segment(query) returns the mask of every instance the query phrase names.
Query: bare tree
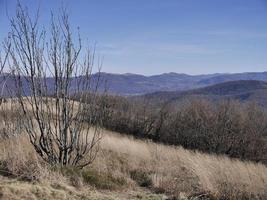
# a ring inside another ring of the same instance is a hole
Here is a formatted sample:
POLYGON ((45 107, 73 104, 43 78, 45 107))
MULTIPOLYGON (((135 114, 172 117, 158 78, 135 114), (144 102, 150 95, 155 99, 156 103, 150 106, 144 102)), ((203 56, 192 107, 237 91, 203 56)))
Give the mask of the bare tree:
POLYGON ((3 77, 3 71, 8 61, 8 57, 10 52, 11 46, 10 40, 9 38, 5 40, 3 44, 4 50, 3 56, 1 52, 0 53, 0 74, 1 78, 0 82, 1 86, 0 97, 0 105, 2 104, 3 100, 3 95, 4 89, 6 85, 6 79, 4 75, 3 77))
MULTIPOLYGON (((52 14, 50 29, 48 33, 44 30, 39 28, 38 17, 39 19, 39 11, 35 17, 31 17, 27 9, 23 7, 18 3, 16 15, 11 21, 11 29, 12 46, 10 54, 10 59, 12 63, 16 85, 16 95, 22 109, 23 116, 26 120, 25 128, 30 140, 36 151, 43 159, 52 165, 56 164, 77 166, 82 168, 92 163, 96 156, 101 135, 99 130, 100 118, 96 113, 101 109, 95 105, 97 97, 97 91, 99 79, 92 76, 92 69, 94 65, 95 55, 94 51, 87 50, 82 52, 82 44, 78 29, 77 38, 74 38, 66 10, 62 9, 62 13, 57 19, 52 14), (91 114, 84 115, 84 112, 91 114)), ((102 67, 99 60, 98 68, 102 67)))
POLYGON ((1 105, 6 102, 6 99, 4 94, 4 90, 6 86, 6 82, 7 80, 5 74, 3 74, 4 68, 5 68, 8 61, 8 58, 10 51, 11 44, 9 39, 6 39, 3 43, 3 51, 5 52, 0 52, 0 114, 0 138, 5 138, 9 136, 9 131, 12 130, 14 123, 12 125, 10 118, 13 118, 12 113, 12 111, 7 109, 10 109, 10 106, 5 105, 1 105))

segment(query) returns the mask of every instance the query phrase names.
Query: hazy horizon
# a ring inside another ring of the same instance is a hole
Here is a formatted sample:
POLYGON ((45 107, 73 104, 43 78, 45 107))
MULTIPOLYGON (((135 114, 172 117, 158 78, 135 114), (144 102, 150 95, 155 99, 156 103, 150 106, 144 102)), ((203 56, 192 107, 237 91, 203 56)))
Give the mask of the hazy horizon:
MULTIPOLYGON (((40 5, 40 21, 43 26, 49 25, 51 11, 58 12, 63 3, 69 11, 72 28, 80 27, 82 37, 84 42, 88 41, 90 46, 96 44, 97 53, 104 58, 103 72, 120 74, 129 73, 147 75, 153 75, 171 72, 188 74, 192 75, 220 73, 262 72, 267 70, 267 26, 266 22, 267 16, 267 4, 265 0, 205 0, 201 1, 185 0, 156 1, 148 0, 125 1, 121 0, 109 1, 102 0, 76 1, 67 0, 63 1, 59 0, 21 0, 22 4, 28 6, 33 13, 40 5)), ((0 41, 3 41, 9 30, 9 24, 7 16, 13 16, 16 6, 16 0, 0 0, 0 27, 7 27, 0 29, 0 41)))
POLYGON ((267 71, 252 71, 236 72, 237 73, 233 72, 224 72, 208 73, 204 73, 194 74, 186 73, 172 72, 174 71, 159 73, 155 74, 151 73, 153 74, 149 74, 133 73, 129 72, 115 73, 111 72, 101 71, 100 73, 114 74, 117 75, 136 75, 149 76, 153 76, 165 74, 173 74, 171 73, 178 74, 182 74, 191 76, 206 75, 219 74, 217 75, 230 74, 237 74, 254 73, 267 73, 267 71))

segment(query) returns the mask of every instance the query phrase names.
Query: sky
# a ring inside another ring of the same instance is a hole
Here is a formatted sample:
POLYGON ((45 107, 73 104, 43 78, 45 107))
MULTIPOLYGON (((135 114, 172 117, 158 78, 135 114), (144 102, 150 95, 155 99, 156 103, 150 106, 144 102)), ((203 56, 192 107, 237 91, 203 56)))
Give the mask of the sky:
MULTIPOLYGON (((98 55, 104 57, 102 71, 113 73, 134 73, 148 75, 172 72, 192 74, 224 73, 253 72, 267 71, 267 0, 21 0, 22 4, 28 6, 31 12, 35 12, 40 6, 40 23, 45 27, 49 25, 51 11, 57 14, 63 4, 68 10, 73 28, 80 27, 81 36, 87 47, 96 44, 96 51, 98 55)), ((4 39, 10 29, 9 21, 7 16, 14 16, 17 0, 0 0, 0 42, 4 39)))

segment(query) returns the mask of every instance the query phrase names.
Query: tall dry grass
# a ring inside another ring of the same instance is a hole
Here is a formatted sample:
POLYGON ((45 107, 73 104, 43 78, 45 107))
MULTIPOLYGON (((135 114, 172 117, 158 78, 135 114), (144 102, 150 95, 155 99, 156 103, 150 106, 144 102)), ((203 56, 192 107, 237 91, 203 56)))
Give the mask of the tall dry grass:
POLYGON ((189 196, 207 195, 220 199, 267 199, 267 169, 265 165, 248 162, 242 162, 238 160, 234 160, 223 156, 210 155, 186 150, 180 147, 177 148, 134 139, 106 131, 101 144, 101 151, 94 165, 98 170, 108 170, 118 174, 122 173, 127 175, 130 171, 137 170, 145 172, 151 176, 152 180, 152 187, 177 196, 189 196))
MULTIPOLYGON (((186 150, 180 147, 173 147, 135 139, 117 134, 109 131, 103 130, 103 138, 100 145, 100 150, 98 156, 93 164, 90 168, 96 171, 100 174, 108 174, 125 179, 126 187, 135 187, 136 183, 142 184, 156 191, 183 198, 200 197, 208 196, 209 198, 220 199, 267 199, 267 167, 263 165, 235 160, 222 156, 210 155, 186 150)), ((29 143, 26 135, 22 134, 9 138, 0 141, 0 166, 2 175, 9 175, 32 181, 67 181, 60 173, 52 170, 44 163, 38 157, 29 143)))
POLYGON ((15 137, 0 140, 0 175, 4 176, 17 178, 19 180, 31 181, 56 182, 60 181, 64 182, 65 178, 59 173, 50 169, 50 167, 40 159, 30 143, 26 135, 22 134, 15 137))

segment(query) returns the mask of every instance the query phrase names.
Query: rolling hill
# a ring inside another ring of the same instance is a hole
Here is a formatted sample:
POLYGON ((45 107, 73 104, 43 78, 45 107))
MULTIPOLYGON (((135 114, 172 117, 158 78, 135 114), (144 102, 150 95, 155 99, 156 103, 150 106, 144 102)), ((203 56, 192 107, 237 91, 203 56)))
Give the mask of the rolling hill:
POLYGON ((203 87, 205 88, 194 89, 186 91, 174 91, 170 92, 166 91, 161 92, 157 92, 140 96, 143 98, 148 99, 153 102, 176 102, 184 99, 191 98, 206 98, 211 100, 224 99, 234 99, 239 100, 244 102, 247 101, 254 101, 258 103, 263 106, 267 107, 267 82, 254 80, 240 80, 238 81, 232 81, 216 84, 211 86, 203 87))

